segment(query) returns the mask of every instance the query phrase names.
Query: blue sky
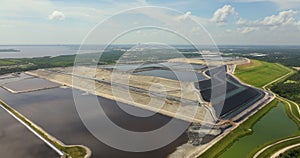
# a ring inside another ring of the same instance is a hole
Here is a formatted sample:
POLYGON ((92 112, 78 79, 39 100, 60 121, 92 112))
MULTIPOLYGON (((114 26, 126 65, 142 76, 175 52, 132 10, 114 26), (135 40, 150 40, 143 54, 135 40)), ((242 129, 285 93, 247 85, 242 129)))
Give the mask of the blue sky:
MULTIPOLYGON (((1 34, 0 39, 0 44, 76 44, 81 43, 88 33, 100 22, 123 10, 139 7, 148 6, 156 6, 172 8, 181 12, 183 17, 191 18, 201 24, 211 35, 214 41, 218 44, 264 44, 268 45, 272 44, 276 45, 280 44, 284 45, 288 44, 295 45, 299 43, 300 39, 300 0, 2 0, 0 7, 0 30, 1 34)), ((116 29, 123 29, 131 24, 126 24, 126 17, 113 22, 111 21, 112 27, 108 26, 107 32, 112 32, 116 29), (124 25, 123 28, 112 26, 124 25)), ((163 12, 157 13, 153 13, 158 19, 170 13, 163 12)), ((165 38, 159 37, 157 41, 162 42, 165 40, 170 41, 167 35, 165 38)), ((127 37, 121 42, 126 43, 133 42, 127 37)), ((154 16, 147 19, 154 23, 157 22, 154 16)), ((154 35, 151 40, 156 41, 154 35)), ((178 17, 181 15, 174 15, 174 18, 178 17)), ((138 37, 130 36, 130 37, 139 39, 138 37)), ((177 44, 175 39, 171 40, 177 44)), ((168 18, 173 18, 169 15, 168 18)))

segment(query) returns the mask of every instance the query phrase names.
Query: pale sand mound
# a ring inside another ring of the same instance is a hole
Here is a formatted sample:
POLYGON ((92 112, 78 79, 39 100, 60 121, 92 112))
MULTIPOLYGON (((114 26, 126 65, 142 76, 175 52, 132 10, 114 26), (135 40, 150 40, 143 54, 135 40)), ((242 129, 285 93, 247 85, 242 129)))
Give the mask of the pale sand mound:
POLYGON ((27 72, 28 74, 42 78, 65 85, 86 91, 93 94, 103 97, 146 109, 151 111, 158 112, 165 115, 185 120, 199 123, 205 121, 210 123, 212 122, 212 118, 210 114, 204 106, 199 106, 199 101, 202 104, 209 105, 202 100, 199 90, 195 88, 193 83, 183 82, 156 77, 149 76, 131 75, 121 72, 112 72, 108 70, 97 68, 97 69, 89 67, 76 67, 73 72, 73 67, 67 68, 57 68, 44 70, 44 69, 27 72), (72 78, 74 82, 72 83, 72 78))

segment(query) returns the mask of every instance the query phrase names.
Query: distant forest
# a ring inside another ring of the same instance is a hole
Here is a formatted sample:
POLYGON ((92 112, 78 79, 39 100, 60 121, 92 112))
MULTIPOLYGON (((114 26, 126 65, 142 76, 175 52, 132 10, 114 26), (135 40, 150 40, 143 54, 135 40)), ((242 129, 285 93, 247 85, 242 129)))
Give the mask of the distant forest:
MULTIPOLYGON (((16 58, 6 59, 0 59, 0 75, 6 74, 9 73, 27 71, 45 68, 64 67, 73 66, 76 58, 76 55, 60 55, 62 56, 52 57, 48 56, 44 57, 30 58, 20 58, 14 59, 16 58)), ((99 61, 95 61, 95 59, 98 59, 98 54, 85 54, 84 56, 80 57, 80 63, 85 64, 83 63, 89 64, 93 63, 98 65, 109 64, 114 64, 115 62, 124 53, 121 51, 111 51, 109 52, 104 52, 99 61)))
MULTIPOLYGON (((226 56, 235 56, 246 57, 251 59, 255 59, 270 62, 279 63, 289 67, 300 67, 300 46, 219 46, 220 51, 226 56), (264 56, 256 56, 252 53, 258 53, 266 55, 264 56)), ((8 59, 0 59, 0 75, 8 73, 26 71, 42 68, 64 67, 73 66, 76 55, 61 55, 63 56, 52 57, 48 56, 44 57, 30 58, 8 59)), ((90 54, 86 54, 80 58, 80 63, 103 65, 112 64, 116 63, 122 55, 124 55, 126 48, 122 49, 124 50, 110 49, 103 53, 99 61, 95 61, 95 59, 98 59, 98 53, 90 54)), ((168 51, 164 50, 157 50, 157 52, 145 53, 141 56, 140 54, 136 60, 143 60, 143 58, 151 58, 161 60, 165 60, 169 58, 179 57, 173 54, 173 56, 168 55, 168 51)), ((193 52, 198 52, 198 50, 191 48, 178 48, 178 51, 181 52, 184 57, 190 58, 197 57, 201 57, 201 54, 193 52)), ((209 48, 205 48, 207 49, 202 50, 209 50, 209 48)))
POLYGON ((229 56, 237 56, 246 57, 252 59, 260 60, 269 62, 278 63, 282 64, 289 67, 300 67, 300 47, 298 46, 252 46, 254 47, 247 46, 249 47, 245 46, 244 47, 240 46, 241 47, 230 47, 220 48, 220 51, 229 56), (266 55, 264 56, 254 56, 253 53, 258 53, 266 55))

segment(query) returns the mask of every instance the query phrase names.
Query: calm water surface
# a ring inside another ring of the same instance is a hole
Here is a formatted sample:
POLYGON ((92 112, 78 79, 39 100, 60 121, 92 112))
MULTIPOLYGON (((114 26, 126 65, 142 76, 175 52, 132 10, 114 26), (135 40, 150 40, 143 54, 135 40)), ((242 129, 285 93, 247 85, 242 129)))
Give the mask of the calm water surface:
MULTIPOLYGON (((165 157, 174 151, 176 147, 188 141, 188 139, 185 133, 176 140, 164 148, 153 151, 137 153, 121 151, 110 147, 97 140, 85 127, 81 121, 77 113, 73 99, 72 90, 70 89, 57 88, 51 89, 33 92, 18 94, 12 94, 0 88, 0 95, 2 99, 18 111, 34 122, 39 125, 52 135, 61 140, 67 144, 82 144, 87 146, 93 151, 93 158, 100 158, 104 157, 117 158, 138 158, 142 157, 149 158, 161 158, 165 157)), ((100 103, 103 108, 110 119, 120 126, 132 131, 146 131, 156 129, 169 122, 170 118, 162 115, 156 114, 153 116, 145 118, 135 117, 126 113, 120 108, 116 104, 114 101, 98 97, 100 103)), ((148 111, 130 106, 125 104, 120 105, 128 109, 142 111, 146 113, 150 113, 148 111)), ((94 96, 90 95, 84 95, 83 98, 86 103, 86 105, 91 104, 89 100, 94 96)), ((177 120, 179 124, 187 124, 187 122, 177 120)), ((75 93, 84 93, 80 91, 75 90, 75 93)), ((151 143, 150 142, 144 142, 140 145, 151 143)), ((157 142, 162 140, 153 140, 157 142)))
POLYGON ((14 91, 19 91, 36 90, 46 88, 57 87, 61 86, 59 84, 55 83, 45 80, 38 78, 31 78, 29 79, 25 79, 18 81, 5 84, 4 85, 5 87, 14 91))
MULTIPOLYGON (((77 53, 80 46, 81 45, 0 45, 0 50, 10 49, 19 50, 19 52, 0 52, 0 58, 24 58, 39 57, 50 56, 69 55, 75 54, 77 53)), ((89 45, 87 46, 83 46, 80 52, 89 53, 96 52, 100 50, 103 50, 104 46, 100 45, 89 45)))
POLYGON ((0 109, 0 148, 1 158, 37 158, 41 157, 46 158, 59 158, 59 155, 53 150, 49 147, 20 123, 14 118, 1 108, 0 109))
POLYGON ((152 76, 164 78, 175 80, 195 82, 202 80, 206 79, 205 78, 203 75, 198 73, 186 71, 181 71, 159 70, 153 70, 149 71, 146 71, 138 72, 135 74, 147 76, 152 76))
POLYGON ((246 157, 247 154, 252 151, 260 145, 268 142, 274 140, 286 137, 291 135, 297 132, 298 130, 296 124, 287 116, 285 112, 284 106, 281 102, 278 105, 269 112, 259 121, 254 125, 253 130, 253 134, 241 138, 237 141, 226 151, 219 157, 222 158, 229 158, 242 157, 246 157))

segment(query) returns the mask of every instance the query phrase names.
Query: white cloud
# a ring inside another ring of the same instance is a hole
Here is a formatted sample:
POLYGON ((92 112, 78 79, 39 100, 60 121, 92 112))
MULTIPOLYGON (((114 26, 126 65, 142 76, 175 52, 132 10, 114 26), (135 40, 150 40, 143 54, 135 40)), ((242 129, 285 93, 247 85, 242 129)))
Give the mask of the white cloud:
POLYGON ((296 20, 295 16, 296 16, 298 12, 293 10, 286 10, 288 11, 284 11, 277 13, 279 14, 268 16, 266 17, 261 20, 253 20, 255 21, 246 20, 241 18, 235 23, 240 26, 251 27, 262 27, 266 29, 270 29, 273 30, 277 28, 284 27, 296 27, 300 26, 300 21, 298 20, 296 20))
POLYGON ((14 18, 20 18, 18 19, 25 18, 29 18, 27 17, 33 18, 37 18, 45 16, 52 10, 53 6, 53 5, 50 1, 46 0, 1 0, 0 11, 1 9, 1 16, 2 16, 10 17, 13 21, 14 18))
POLYGON ((179 21, 183 21, 190 17, 192 15, 190 11, 187 11, 185 14, 177 17, 179 21))
POLYGON ((234 15, 238 15, 237 14, 235 10, 235 8, 234 8, 230 5, 225 5, 221 8, 220 8, 214 12, 214 14, 212 18, 211 17, 211 21, 216 23, 219 24, 223 25, 226 24, 230 16, 234 15))
POLYGON ((287 9, 296 8, 300 7, 300 0, 230 0, 228 1, 237 2, 245 3, 254 2, 271 2, 277 5, 279 8, 279 9, 283 10, 281 9, 287 9))
MULTIPOLYGON (((217 43, 223 43, 223 45, 225 40, 226 44, 231 43, 238 43, 243 44, 247 43, 256 44, 296 44, 300 39, 300 20, 298 16, 299 11, 290 9, 281 11, 272 15, 268 16, 255 20, 250 20, 236 16, 236 20, 234 24, 231 22, 229 27, 221 28, 215 25, 215 31, 213 26, 208 30, 213 30, 212 34, 213 34, 217 43)), ((222 11, 219 11, 214 14, 220 13, 222 11)), ((239 15, 235 11, 234 14, 239 15)), ((224 23, 226 24, 226 20, 224 23)), ((229 18, 222 18, 225 19, 229 18)))
POLYGON ((257 27, 245 27, 243 28, 239 28, 238 31, 243 34, 246 34, 254 31, 258 31, 260 29, 257 27))
POLYGON ((228 33, 232 33, 234 31, 231 29, 226 29, 225 32, 228 33))
POLYGON ((189 11, 184 14, 184 19, 185 19, 191 16, 191 12, 189 11))
MULTIPOLYGON (((0 10, 2 19, 0 19, 0 32, 5 33, 0 39, 0 43, 10 44, 15 43, 25 44, 29 42, 32 43, 73 43, 80 42, 87 32, 96 24, 104 19, 121 10, 147 5, 147 0, 135 0, 131 2, 121 2, 106 0, 107 3, 96 5, 88 5, 80 6, 73 3, 65 4, 50 0, 1 0, 0 10), (68 19, 72 19, 76 24, 72 23, 49 23, 48 19, 58 20, 66 18, 66 15, 68 19), (41 34, 41 37, 32 36, 32 34, 41 34), (54 13, 55 10, 63 14, 54 13), (78 32, 76 35, 72 32, 78 32)), ((192 19, 203 25, 215 38, 215 40, 221 43, 258 43, 258 44, 295 43, 300 40, 300 20, 296 10, 288 10, 292 8, 300 7, 300 0, 220 0, 230 2, 234 1, 239 2, 272 2, 278 5, 281 12, 266 17, 262 17, 256 20, 250 20, 246 18, 239 18, 236 10, 239 5, 234 6, 228 5, 222 6, 213 13, 212 18, 206 18, 194 15, 189 11, 182 15, 176 14, 176 15, 165 13, 149 11, 148 15, 152 23, 165 23, 175 28, 179 28, 183 26, 173 26, 175 19, 177 24, 188 23, 192 19), (179 19, 183 23, 177 23, 179 19), (226 24, 226 27, 219 27, 226 24)), ((182 33, 194 35, 202 30, 190 24, 191 27, 182 28, 182 33)), ((190 9, 180 3, 190 4, 188 2, 175 2, 168 5, 174 5, 178 3, 176 7, 182 6, 181 10, 190 9)), ((120 26, 118 20, 113 27, 108 27, 108 32, 123 25, 120 26)))
POLYGON ((237 22, 236 20, 236 24, 239 25, 247 25, 249 22, 246 20, 242 18, 240 18, 237 22))
POLYGON ((270 26, 287 25, 291 25, 295 24, 296 21, 294 17, 297 13, 297 11, 289 10, 287 11, 283 11, 278 14, 279 15, 274 15, 263 18, 265 19, 260 23, 263 25, 270 26))
POLYGON ((64 20, 65 18, 65 16, 63 12, 57 11, 53 11, 53 13, 48 16, 49 20, 64 20))

